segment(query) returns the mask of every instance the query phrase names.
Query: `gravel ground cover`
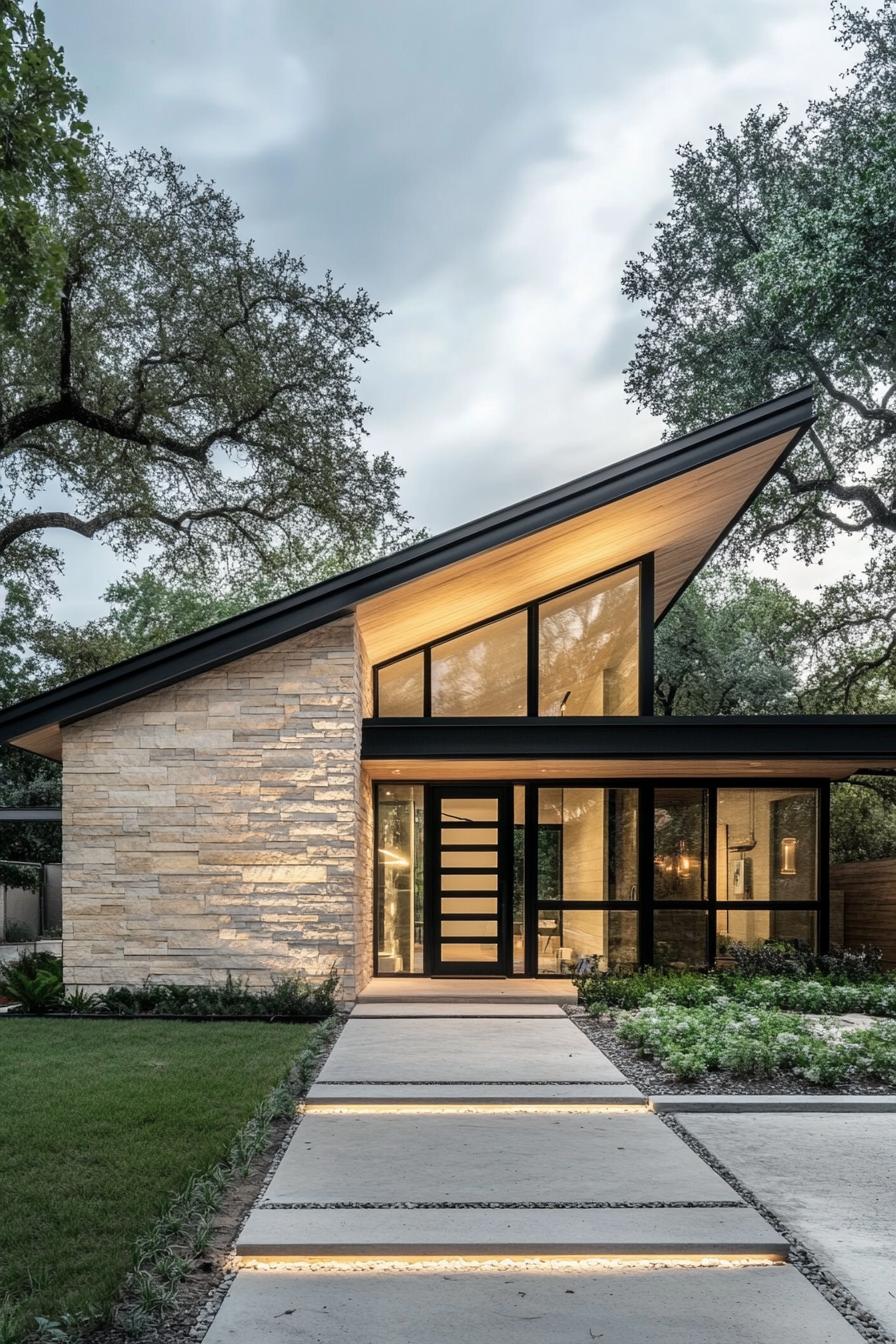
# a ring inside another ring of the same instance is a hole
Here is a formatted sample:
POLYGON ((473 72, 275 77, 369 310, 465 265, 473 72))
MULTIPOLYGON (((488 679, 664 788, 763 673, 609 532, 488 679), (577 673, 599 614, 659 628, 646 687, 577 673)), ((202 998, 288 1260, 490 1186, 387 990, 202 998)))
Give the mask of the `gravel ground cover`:
POLYGON ((665 1093, 707 1095, 722 1093, 748 1095, 783 1094, 814 1095, 885 1095, 894 1091, 893 1085, 880 1082, 851 1080, 843 1084, 816 1084, 792 1072, 782 1071, 763 1076, 746 1076, 719 1069, 694 1080, 683 1081, 656 1061, 641 1057, 636 1048, 620 1040, 613 1016, 608 1013, 599 1017, 591 1016, 583 1007, 571 1006, 567 1010, 569 1016, 626 1076, 628 1080, 648 1095, 665 1093))

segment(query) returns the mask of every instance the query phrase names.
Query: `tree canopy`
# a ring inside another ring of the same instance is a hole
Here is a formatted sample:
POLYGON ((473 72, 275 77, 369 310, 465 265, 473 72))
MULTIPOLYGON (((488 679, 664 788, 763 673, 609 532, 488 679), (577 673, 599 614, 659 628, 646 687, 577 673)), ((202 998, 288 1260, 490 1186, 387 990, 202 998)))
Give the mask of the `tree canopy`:
POLYGON ((855 533, 866 539, 873 555, 866 574, 850 579, 831 600, 834 608, 852 605, 854 640, 870 625, 872 646, 880 646, 881 594, 896 594, 896 323, 896 0, 885 0, 874 15, 833 3, 835 40, 859 57, 837 91, 811 105, 803 121, 793 124, 785 108, 750 110, 733 134, 717 125, 702 148, 684 145, 672 174, 672 206, 656 227, 652 245, 627 263, 622 290, 646 318, 625 377, 629 397, 664 420, 672 433, 681 433, 802 383, 813 381, 819 394, 819 420, 763 493, 729 543, 728 560, 739 562, 760 548, 772 560, 788 545, 806 562, 817 561, 837 537, 855 533))
POLYGON ((57 194, 72 195, 85 186, 83 167, 91 127, 84 117, 86 98, 64 66, 63 52, 46 37, 44 15, 37 5, 29 11, 17 0, 0 0, 0 323, 7 330, 16 328, 36 295, 47 301, 58 295, 64 268, 64 250, 53 228, 47 206, 57 194))
POLYGON ((86 165, 86 189, 54 206, 53 227, 66 252, 59 301, 33 295, 24 327, 0 352, 0 579, 18 579, 46 591, 60 558, 49 537, 50 528, 101 538, 124 555, 150 545, 160 574, 224 572, 234 585, 295 564, 295 557, 342 546, 381 551, 406 539, 408 522, 398 503, 399 470, 388 454, 369 455, 365 443, 366 407, 358 396, 357 373, 381 310, 363 290, 348 294, 329 274, 311 283, 302 260, 284 251, 265 258, 243 234, 240 210, 215 184, 189 178, 167 151, 120 154, 96 140, 86 165), (61 508, 46 503, 50 489, 66 501, 61 508))

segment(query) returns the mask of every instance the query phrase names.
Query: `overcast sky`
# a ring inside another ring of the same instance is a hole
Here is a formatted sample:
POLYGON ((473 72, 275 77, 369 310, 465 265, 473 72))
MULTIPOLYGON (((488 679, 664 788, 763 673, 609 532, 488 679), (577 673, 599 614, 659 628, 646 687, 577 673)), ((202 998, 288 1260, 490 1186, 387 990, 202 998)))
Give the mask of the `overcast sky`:
MULTIPOLYGON (((305 256, 312 278, 328 267, 348 286, 362 285, 393 314, 379 326, 380 346, 363 372, 362 396, 371 404, 370 447, 389 450, 407 471, 403 498, 419 522, 434 532, 653 444, 663 428, 625 404, 621 377, 639 322, 618 291, 623 261, 650 241, 652 223, 665 211, 675 146, 720 121, 733 128, 750 105, 784 102, 797 112, 827 89, 845 63, 831 38, 825 0, 365 0, 44 0, 49 29, 88 96, 90 120, 121 149, 166 144, 190 170, 215 179, 243 207, 247 229, 264 251, 286 248, 305 256)), ((65 616, 78 621, 99 612, 98 594, 120 566, 96 544, 66 539, 65 616)), ((788 566, 788 578, 802 589, 818 577, 788 566)))

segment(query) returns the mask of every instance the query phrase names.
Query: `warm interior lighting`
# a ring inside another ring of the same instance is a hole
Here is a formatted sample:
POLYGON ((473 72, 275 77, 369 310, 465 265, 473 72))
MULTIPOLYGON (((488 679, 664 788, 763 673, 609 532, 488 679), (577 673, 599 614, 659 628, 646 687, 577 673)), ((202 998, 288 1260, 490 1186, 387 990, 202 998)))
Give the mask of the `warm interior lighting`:
POLYGON ((386 866, 409 867, 409 859, 405 856, 399 854, 394 851, 380 846, 378 853, 383 857, 386 866))
POLYGON ((797 838, 793 836, 785 836, 780 839, 779 850, 779 875, 784 876, 797 876, 797 838))

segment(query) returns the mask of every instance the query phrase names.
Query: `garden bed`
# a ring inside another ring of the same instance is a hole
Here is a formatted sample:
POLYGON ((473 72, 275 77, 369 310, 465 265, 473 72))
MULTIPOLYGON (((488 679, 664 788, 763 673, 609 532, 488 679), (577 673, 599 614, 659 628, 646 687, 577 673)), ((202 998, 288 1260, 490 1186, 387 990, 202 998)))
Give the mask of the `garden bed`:
POLYGON ((888 1095, 896 1091, 896 1087, 880 1083, 851 1081, 842 1085, 828 1085, 814 1084, 790 1071, 780 1071, 760 1076, 744 1076, 725 1070, 714 1070, 697 1079, 683 1080, 664 1068, 658 1061, 643 1057, 634 1047, 620 1040, 613 1018, 608 1015, 593 1017, 582 1007, 571 1007, 566 1010, 574 1022, 588 1037, 625 1075, 628 1080, 647 1095, 674 1094, 710 1095, 723 1094, 750 1095, 888 1095))

